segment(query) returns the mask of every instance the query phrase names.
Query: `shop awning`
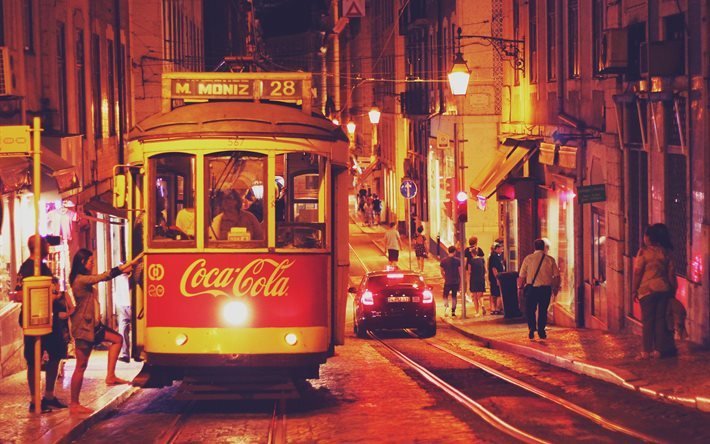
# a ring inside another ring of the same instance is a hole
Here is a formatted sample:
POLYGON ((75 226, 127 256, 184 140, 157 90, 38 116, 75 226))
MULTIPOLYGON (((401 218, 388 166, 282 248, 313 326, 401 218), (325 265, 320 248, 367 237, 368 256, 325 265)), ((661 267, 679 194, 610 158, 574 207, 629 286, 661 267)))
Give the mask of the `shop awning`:
POLYGON ((368 166, 367 167, 358 178, 359 181, 362 182, 371 174, 376 170, 379 165, 380 161, 381 160, 377 159, 368 166))
POLYGON ((512 171, 539 146, 540 138, 520 137, 507 137, 498 148, 492 160, 470 184, 470 189, 472 196, 488 198, 495 193, 498 186, 512 171))
MULTIPOLYGON (((53 152, 45 147, 42 147, 41 157, 42 173, 55 179, 58 190, 61 194, 79 185, 75 167, 53 152)), ((0 174, 3 183, 2 192, 6 192, 17 189, 31 180, 32 175, 30 157, 0 157, 0 158, 0 174)))
POLYGON ((94 197, 84 204, 84 209, 90 211, 97 213, 100 213, 113 216, 118 218, 127 219, 127 211, 124 209, 120 209, 113 206, 112 201, 113 200, 112 191, 108 191, 106 192, 94 197))

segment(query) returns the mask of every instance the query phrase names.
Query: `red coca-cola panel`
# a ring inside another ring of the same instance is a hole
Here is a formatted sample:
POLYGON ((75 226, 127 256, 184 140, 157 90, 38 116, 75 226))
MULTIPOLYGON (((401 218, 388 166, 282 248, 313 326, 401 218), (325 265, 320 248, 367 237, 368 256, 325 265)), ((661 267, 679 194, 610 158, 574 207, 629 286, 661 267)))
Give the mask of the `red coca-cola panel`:
POLYGON ((299 326, 325 326, 327 321, 327 298, 328 292, 327 277, 328 255, 214 254, 175 254, 151 254, 146 256, 145 279, 145 293, 147 302, 146 321, 148 327, 253 327, 257 328, 299 326), (237 309, 246 312, 246 320, 240 324, 231 324, 225 314, 225 305, 233 301, 240 301, 245 305, 237 309))

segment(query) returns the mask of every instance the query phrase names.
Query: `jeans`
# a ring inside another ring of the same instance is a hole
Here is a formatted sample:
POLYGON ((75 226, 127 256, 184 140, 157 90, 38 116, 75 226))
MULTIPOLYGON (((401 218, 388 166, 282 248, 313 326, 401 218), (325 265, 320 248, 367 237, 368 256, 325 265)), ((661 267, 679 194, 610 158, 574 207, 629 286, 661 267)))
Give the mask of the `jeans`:
POLYGON ((452 296, 452 303, 451 308, 453 313, 455 312, 457 305, 457 295, 460 284, 445 284, 444 286, 443 295, 445 303, 448 304, 448 297, 450 292, 452 296))
POLYGON ((131 331, 132 311, 130 306, 121 306, 118 313, 119 315, 119 324, 118 328, 119 332, 123 338, 123 343, 120 355, 123 356, 130 356, 130 351, 131 347, 130 343, 131 335, 131 331))
POLYGON ((544 334, 547 323, 547 311, 550 303, 552 291, 551 286, 539 286, 532 289, 529 296, 526 300, 526 313, 529 331, 533 332, 537 330, 540 334, 544 334), (536 323, 536 310, 538 311, 537 316, 537 326, 536 323))
POLYGON ((668 328, 666 321, 666 312, 669 300, 672 296, 672 292, 660 292, 656 293, 652 293, 641 298, 640 302, 642 318, 642 339, 644 352, 649 353, 655 350, 665 356, 674 354, 676 350, 674 341, 673 334, 668 328))

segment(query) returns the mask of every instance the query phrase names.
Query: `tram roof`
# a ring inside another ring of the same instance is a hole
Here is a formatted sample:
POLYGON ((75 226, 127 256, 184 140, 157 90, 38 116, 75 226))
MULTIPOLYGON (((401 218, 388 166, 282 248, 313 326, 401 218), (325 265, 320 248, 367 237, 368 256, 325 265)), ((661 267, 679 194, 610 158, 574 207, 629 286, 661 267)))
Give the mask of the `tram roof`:
POLYGON ((296 107, 266 103, 225 101, 192 104, 176 108, 166 113, 156 114, 145 119, 136 125, 129 134, 129 140, 143 140, 152 138, 198 136, 247 135, 267 137, 285 137, 347 142, 348 138, 342 129, 323 117, 316 115, 309 116, 296 107))

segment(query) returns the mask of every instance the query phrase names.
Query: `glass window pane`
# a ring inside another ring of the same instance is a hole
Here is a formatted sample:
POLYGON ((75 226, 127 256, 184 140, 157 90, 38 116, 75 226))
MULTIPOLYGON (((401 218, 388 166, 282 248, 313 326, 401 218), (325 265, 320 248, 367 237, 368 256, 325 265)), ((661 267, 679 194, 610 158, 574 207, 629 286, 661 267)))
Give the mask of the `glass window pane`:
POLYGON ((208 245, 212 247, 237 248, 254 248, 266 246, 266 207, 263 202, 266 170, 266 156, 261 154, 246 152, 211 153, 205 157, 206 177, 206 192, 207 232, 208 245))
POLYGON ((280 248, 326 248, 325 225, 325 204, 322 200, 326 184, 325 175, 326 159, 321 156, 303 153, 291 153, 276 156, 276 185, 278 198, 276 204, 276 227, 277 233, 276 246, 280 248))
POLYGON ((151 157, 150 162, 151 179, 153 184, 153 191, 149 198, 149 222, 153 228, 150 233, 153 246, 162 247, 185 247, 188 242, 194 246, 195 224, 194 202, 195 198, 195 159, 192 155, 176 153, 151 157))

